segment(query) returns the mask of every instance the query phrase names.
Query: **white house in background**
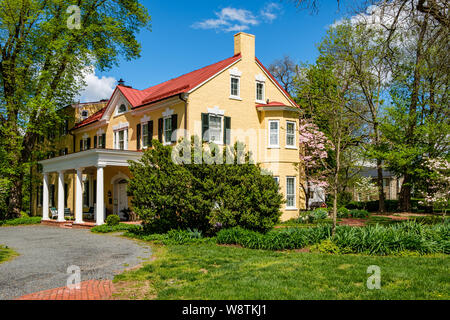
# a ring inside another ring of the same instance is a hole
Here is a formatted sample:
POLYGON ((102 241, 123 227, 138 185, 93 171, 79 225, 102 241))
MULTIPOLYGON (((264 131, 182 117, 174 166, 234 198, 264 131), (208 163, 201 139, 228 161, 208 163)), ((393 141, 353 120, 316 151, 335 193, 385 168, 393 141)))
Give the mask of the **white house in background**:
POLYGON ((325 203, 326 195, 325 189, 322 187, 315 185, 310 185, 309 190, 309 194, 308 207, 310 208, 315 206, 319 206, 323 203, 325 203))

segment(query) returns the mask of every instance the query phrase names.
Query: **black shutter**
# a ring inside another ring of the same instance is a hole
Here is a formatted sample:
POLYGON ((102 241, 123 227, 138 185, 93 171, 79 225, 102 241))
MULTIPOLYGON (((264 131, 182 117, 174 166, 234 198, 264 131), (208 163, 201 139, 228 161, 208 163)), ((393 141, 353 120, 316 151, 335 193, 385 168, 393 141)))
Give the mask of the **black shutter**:
POLYGON ((80 151, 83 151, 83 141, 81 138, 80 143, 80 151))
POLYGON ((137 134, 137 147, 136 145, 137 150, 140 150, 141 148, 141 142, 140 144, 141 136, 141 124, 137 124, 136 130, 137 134))
POLYGON ((209 131, 208 133, 209 127, 209 114, 205 113, 203 113, 201 114, 202 128, 202 141, 209 141, 209 131))
MULTIPOLYGON (((177 114, 173 114, 171 117, 172 133, 174 132, 177 130, 177 114)), ((176 140, 176 135, 171 134, 171 142, 176 142, 177 138, 176 140)))
POLYGON ((161 142, 162 144, 163 132, 163 118, 159 118, 158 121, 158 138, 159 142, 161 142))
POLYGON ((86 141, 87 145, 86 149, 88 149, 89 150, 91 146, 91 139, 89 136, 86 141))
POLYGON ((148 136, 147 140, 148 138, 147 145, 148 147, 152 147, 153 131, 153 120, 150 120, 148 123, 148 136))
POLYGON ((227 145, 230 144, 231 128, 231 118, 229 117, 224 117, 224 130, 223 139, 224 139, 223 143, 227 145))
POLYGON ((97 148, 97 137, 95 134, 94 139, 94 148, 97 148))
POLYGON ((106 148, 106 135, 104 132, 102 135, 102 139, 101 148, 106 148))

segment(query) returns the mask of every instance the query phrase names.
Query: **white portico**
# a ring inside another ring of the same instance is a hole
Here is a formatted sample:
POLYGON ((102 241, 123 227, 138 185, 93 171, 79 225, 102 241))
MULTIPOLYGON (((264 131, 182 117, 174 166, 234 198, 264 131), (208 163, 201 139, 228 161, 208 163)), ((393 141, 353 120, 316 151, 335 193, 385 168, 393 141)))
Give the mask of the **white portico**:
MULTIPOLYGON (((92 183, 90 189, 95 198, 95 224, 100 225, 104 223, 106 207, 105 200, 112 196, 112 192, 108 189, 121 187, 121 190, 126 190, 120 184, 129 178, 121 170, 129 165, 127 161, 130 160, 138 161, 141 157, 142 153, 138 151, 117 150, 109 149, 92 149, 44 160, 38 162, 42 165, 43 179, 43 221, 50 220, 49 191, 49 177, 52 173, 57 175, 57 221, 61 223, 65 221, 64 212, 65 214, 65 176, 74 175, 74 206, 73 210, 75 218, 74 224, 83 224, 83 206, 87 206, 83 201, 83 175, 95 178, 95 191, 92 187, 92 183), (107 175, 113 177, 110 179, 105 179, 105 170, 107 171, 107 175)), ((120 198, 121 194, 119 190, 114 190, 114 202, 116 202, 116 192, 120 198)), ((118 214, 118 209, 114 209, 114 213, 118 214)))

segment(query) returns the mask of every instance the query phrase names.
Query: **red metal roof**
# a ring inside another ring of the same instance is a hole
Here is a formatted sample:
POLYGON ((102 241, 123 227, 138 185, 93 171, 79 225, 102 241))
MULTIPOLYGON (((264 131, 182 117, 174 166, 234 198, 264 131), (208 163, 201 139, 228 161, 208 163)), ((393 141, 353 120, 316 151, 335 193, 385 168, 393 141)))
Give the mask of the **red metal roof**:
MULTIPOLYGON (((216 74, 241 58, 241 54, 238 54, 231 57, 181 76, 143 90, 140 90, 125 86, 119 85, 117 86, 115 91, 119 89, 132 106, 132 109, 136 109, 145 105, 182 93, 188 92, 216 74)), ((76 129, 99 120, 103 115, 109 105, 109 101, 107 106, 101 110, 100 110, 81 122, 75 125, 73 129, 76 129)), ((256 57, 255 59, 257 62, 286 95, 297 108, 298 106, 288 94, 256 57)), ((267 104, 262 105, 267 107, 267 104)))

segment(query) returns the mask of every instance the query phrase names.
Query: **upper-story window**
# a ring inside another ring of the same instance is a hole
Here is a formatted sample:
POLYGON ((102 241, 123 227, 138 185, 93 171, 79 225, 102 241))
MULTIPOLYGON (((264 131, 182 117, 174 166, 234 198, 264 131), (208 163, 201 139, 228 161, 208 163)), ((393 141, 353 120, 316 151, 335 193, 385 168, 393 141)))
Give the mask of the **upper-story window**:
POLYGON ((286 147, 289 148, 296 148, 295 128, 296 124, 294 121, 293 121, 287 121, 286 124, 286 147))
POLYGON ((122 130, 118 131, 118 149, 123 150, 124 150, 125 144, 124 135, 125 137, 125 131, 127 130, 122 130))
POLYGON ((91 138, 86 134, 85 134, 80 141, 80 151, 89 150, 91 146, 91 138))
POLYGON ((162 114, 163 117, 158 119, 158 140, 165 145, 168 145, 177 141, 176 132, 178 125, 178 119, 177 114, 174 114, 174 109, 167 108, 162 114))
POLYGON ((117 110, 117 114, 119 114, 123 113, 127 111, 127 108, 125 104, 121 104, 118 108, 117 110))
POLYGON ((120 123, 117 125, 113 126, 114 134, 113 139, 114 145, 114 149, 124 150, 128 150, 128 123, 120 123))
POLYGON ((237 67, 235 67, 229 70, 230 76, 230 98, 235 99, 241 100, 240 95, 240 77, 242 73, 242 72, 237 69, 237 67))
POLYGON ((82 110, 81 112, 81 116, 82 120, 86 119, 89 115, 89 114, 88 110, 82 110))
POLYGON ((268 121, 269 131, 269 141, 268 146, 274 148, 278 148, 279 146, 279 120, 270 120, 268 121))
POLYGON ((240 81, 239 77, 232 76, 231 79, 231 91, 230 93, 231 97, 240 97, 240 81))
POLYGON ((260 81, 256 81, 256 101, 264 103, 265 95, 265 86, 264 82, 260 81))

